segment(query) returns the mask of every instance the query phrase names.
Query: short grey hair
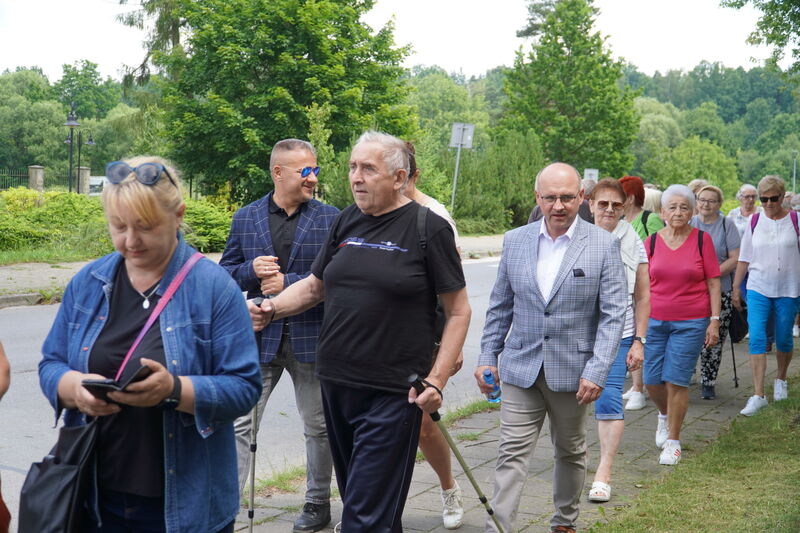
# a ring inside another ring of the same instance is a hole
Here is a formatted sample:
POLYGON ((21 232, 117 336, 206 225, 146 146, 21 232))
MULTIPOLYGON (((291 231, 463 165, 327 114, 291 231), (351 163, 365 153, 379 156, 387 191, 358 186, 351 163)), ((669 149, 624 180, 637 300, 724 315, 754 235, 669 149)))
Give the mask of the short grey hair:
POLYGON ((691 209, 694 210, 696 204, 695 195, 688 186, 680 184, 672 184, 662 193, 661 200, 661 204, 662 208, 666 207, 667 205, 674 196, 679 196, 685 198, 688 202, 691 209))
POLYGON ((278 153, 300 150, 306 151, 316 157, 316 150, 310 142, 293 138, 287 138, 279 141, 273 146, 270 157, 270 169, 272 169, 276 163, 277 155, 278 153))
POLYGON ((759 181, 757 189, 759 195, 760 195, 771 189, 775 189, 779 190, 781 195, 785 194, 785 184, 784 180, 777 175, 766 175, 759 181))
POLYGON ((757 194, 757 191, 755 186, 751 184, 743 184, 739 189, 736 194, 736 198, 737 200, 741 200, 743 195, 748 191, 751 191, 757 194))
POLYGON ((585 178, 581 180, 581 186, 584 191, 585 197, 589 197, 597 183, 594 179, 589 178, 585 178))
POLYGON ((410 177, 410 162, 408 149, 406 142, 392 135, 386 133, 370 130, 363 133, 355 143, 354 148, 363 143, 374 143, 379 144, 383 147, 382 158, 387 167, 388 171, 393 174, 398 170, 402 169, 406 171, 408 177, 410 177))

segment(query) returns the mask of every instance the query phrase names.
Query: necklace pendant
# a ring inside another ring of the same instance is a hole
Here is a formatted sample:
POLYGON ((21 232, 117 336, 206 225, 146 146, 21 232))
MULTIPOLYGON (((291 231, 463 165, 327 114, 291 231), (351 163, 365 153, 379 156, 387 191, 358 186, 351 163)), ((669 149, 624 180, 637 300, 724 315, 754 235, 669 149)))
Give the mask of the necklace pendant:
POLYGON ((142 304, 143 309, 147 310, 148 308, 149 310, 150 304, 149 299, 145 298, 145 299, 142 304))

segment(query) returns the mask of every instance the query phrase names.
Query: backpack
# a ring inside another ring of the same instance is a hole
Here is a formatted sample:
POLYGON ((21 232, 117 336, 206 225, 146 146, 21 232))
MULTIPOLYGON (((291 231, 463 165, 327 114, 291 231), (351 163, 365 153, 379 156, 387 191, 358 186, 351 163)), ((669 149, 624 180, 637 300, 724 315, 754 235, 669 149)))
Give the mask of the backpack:
MULTIPOLYGON (((649 250, 648 259, 650 260, 654 255, 655 250, 655 246, 656 234, 652 234, 648 239, 648 244, 649 250)), ((698 229, 698 248, 701 258, 703 257, 703 236, 705 232, 698 229)))
MULTIPOLYGON (((800 251, 800 228, 798 222, 798 215, 796 211, 792 210, 788 212, 791 220, 795 231, 798 238, 798 251, 800 251)), ((758 222, 760 213, 754 213, 751 217, 750 224, 751 232, 751 236, 758 222)))
MULTIPOLYGON (((419 242, 419 246, 422 251, 427 267, 427 214, 430 208, 420 205, 418 210, 417 221, 417 230, 419 242)), ((441 341, 445 325, 445 313, 437 296, 435 312, 434 333, 434 349, 436 350, 441 341)))

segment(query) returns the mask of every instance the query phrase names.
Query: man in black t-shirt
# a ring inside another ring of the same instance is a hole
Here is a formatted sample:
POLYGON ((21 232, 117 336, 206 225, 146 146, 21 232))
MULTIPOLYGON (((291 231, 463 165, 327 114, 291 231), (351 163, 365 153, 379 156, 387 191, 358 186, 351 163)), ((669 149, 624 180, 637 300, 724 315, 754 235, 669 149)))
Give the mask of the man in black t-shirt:
POLYGON ((401 516, 412 475, 422 412, 432 412, 442 406, 441 392, 463 344, 471 315, 463 273, 450 225, 439 216, 427 212, 425 246, 423 251, 417 229, 419 205, 402 195, 409 173, 408 153, 404 142, 386 134, 367 131, 357 142, 351 153, 349 179, 355 202, 340 214, 311 269, 311 275, 257 309, 250 305, 254 324, 264 324, 301 311, 325 299, 325 313, 317 353, 317 371, 321 385, 328 431, 343 507, 341 530, 347 533, 402 532, 401 516), (435 302, 438 294, 447 318, 437 360, 431 369, 435 302), (428 388, 419 396, 409 387, 408 376, 413 373, 426 377, 428 388))

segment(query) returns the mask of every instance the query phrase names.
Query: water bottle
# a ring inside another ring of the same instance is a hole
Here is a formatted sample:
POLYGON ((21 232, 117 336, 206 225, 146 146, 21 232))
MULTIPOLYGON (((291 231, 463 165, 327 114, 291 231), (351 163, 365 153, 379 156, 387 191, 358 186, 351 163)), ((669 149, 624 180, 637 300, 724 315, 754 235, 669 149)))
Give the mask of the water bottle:
POLYGON ((484 381, 489 385, 493 385, 493 389, 487 396, 487 401, 491 403, 499 403, 501 400, 501 390, 500 385, 495 382, 493 374, 491 370, 486 369, 483 374, 484 381))

